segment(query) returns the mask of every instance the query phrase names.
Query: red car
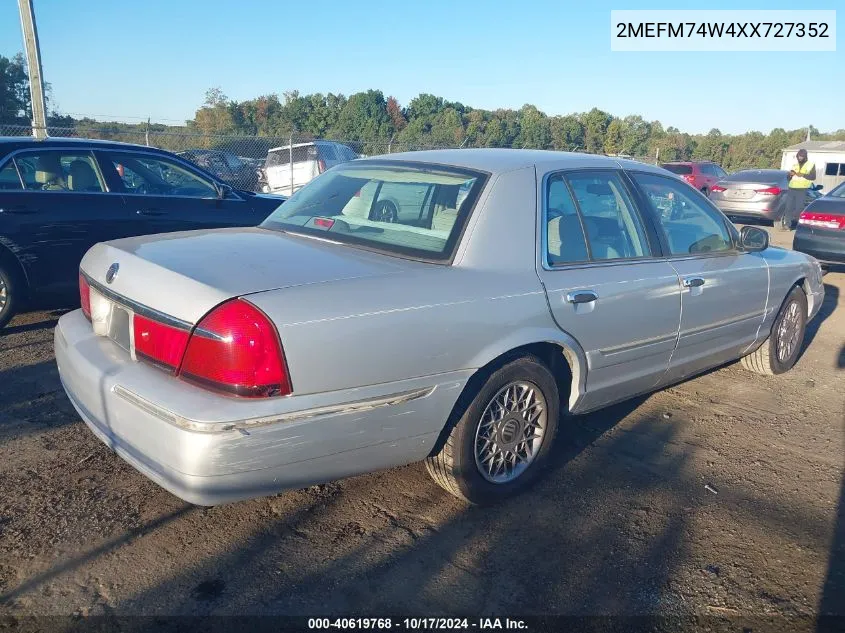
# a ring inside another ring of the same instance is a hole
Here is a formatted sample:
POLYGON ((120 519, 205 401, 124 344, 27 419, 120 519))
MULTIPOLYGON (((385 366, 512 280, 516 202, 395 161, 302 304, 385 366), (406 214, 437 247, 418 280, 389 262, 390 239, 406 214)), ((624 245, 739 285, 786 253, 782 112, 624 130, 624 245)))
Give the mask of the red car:
POLYGON ((686 182, 700 190, 706 195, 715 183, 727 176, 727 174, 718 164, 708 161, 678 161, 660 164, 661 167, 683 178, 686 182))

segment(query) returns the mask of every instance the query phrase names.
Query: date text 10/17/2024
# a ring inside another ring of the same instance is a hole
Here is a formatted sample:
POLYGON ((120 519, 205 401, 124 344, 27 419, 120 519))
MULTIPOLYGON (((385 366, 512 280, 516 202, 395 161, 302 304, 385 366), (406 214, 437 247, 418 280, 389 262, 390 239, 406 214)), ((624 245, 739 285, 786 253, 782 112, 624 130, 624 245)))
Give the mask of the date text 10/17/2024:
POLYGON ((503 618, 480 618, 476 619, 462 618, 432 618, 417 617, 400 619, 384 618, 308 618, 308 628, 314 630, 330 630, 334 629, 351 630, 469 630, 473 629, 484 630, 526 630, 528 626, 525 621, 519 619, 503 618))

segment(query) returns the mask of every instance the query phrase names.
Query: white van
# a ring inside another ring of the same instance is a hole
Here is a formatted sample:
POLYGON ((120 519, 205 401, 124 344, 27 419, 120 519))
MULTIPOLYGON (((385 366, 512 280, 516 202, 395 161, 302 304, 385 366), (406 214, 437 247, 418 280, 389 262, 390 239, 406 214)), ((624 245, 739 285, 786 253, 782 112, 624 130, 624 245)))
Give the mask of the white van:
POLYGON ((334 165, 356 159, 360 156, 347 146, 341 143, 329 141, 315 141, 273 148, 268 151, 263 170, 262 192, 288 196, 334 165), (291 156, 293 165, 291 170, 291 156))

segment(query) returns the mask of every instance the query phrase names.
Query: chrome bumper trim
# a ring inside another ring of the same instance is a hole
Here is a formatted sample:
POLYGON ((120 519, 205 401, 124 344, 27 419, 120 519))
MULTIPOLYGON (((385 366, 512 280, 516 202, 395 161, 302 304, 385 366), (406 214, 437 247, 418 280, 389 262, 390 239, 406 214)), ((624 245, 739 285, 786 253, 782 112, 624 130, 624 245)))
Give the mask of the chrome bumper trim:
POLYGON ((336 405, 330 405, 275 415, 225 422, 206 422, 183 417, 155 404, 120 385, 113 385, 112 392, 145 412, 181 429, 201 433, 219 433, 237 430, 247 434, 248 429, 281 423, 286 423, 319 417, 356 412, 361 412, 387 406, 394 406, 430 396, 435 391, 436 386, 421 388, 378 397, 349 402, 336 405))

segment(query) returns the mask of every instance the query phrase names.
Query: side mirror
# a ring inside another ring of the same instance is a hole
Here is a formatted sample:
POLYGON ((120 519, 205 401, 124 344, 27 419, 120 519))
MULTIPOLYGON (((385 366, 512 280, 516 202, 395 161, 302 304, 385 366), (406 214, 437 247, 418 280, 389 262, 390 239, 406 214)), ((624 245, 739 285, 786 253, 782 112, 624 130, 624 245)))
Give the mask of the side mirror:
POLYGON ((813 187, 814 190, 819 191, 823 189, 825 187, 821 184, 817 184, 813 185, 813 187))
POLYGON ((228 184, 224 183, 220 183, 217 185, 218 199, 222 200, 230 196, 234 192, 233 187, 228 184))
POLYGON ((767 232, 759 227, 749 226, 745 226, 741 229, 740 236, 740 245, 742 249, 747 252, 757 252, 765 250, 769 245, 769 236, 767 232))

